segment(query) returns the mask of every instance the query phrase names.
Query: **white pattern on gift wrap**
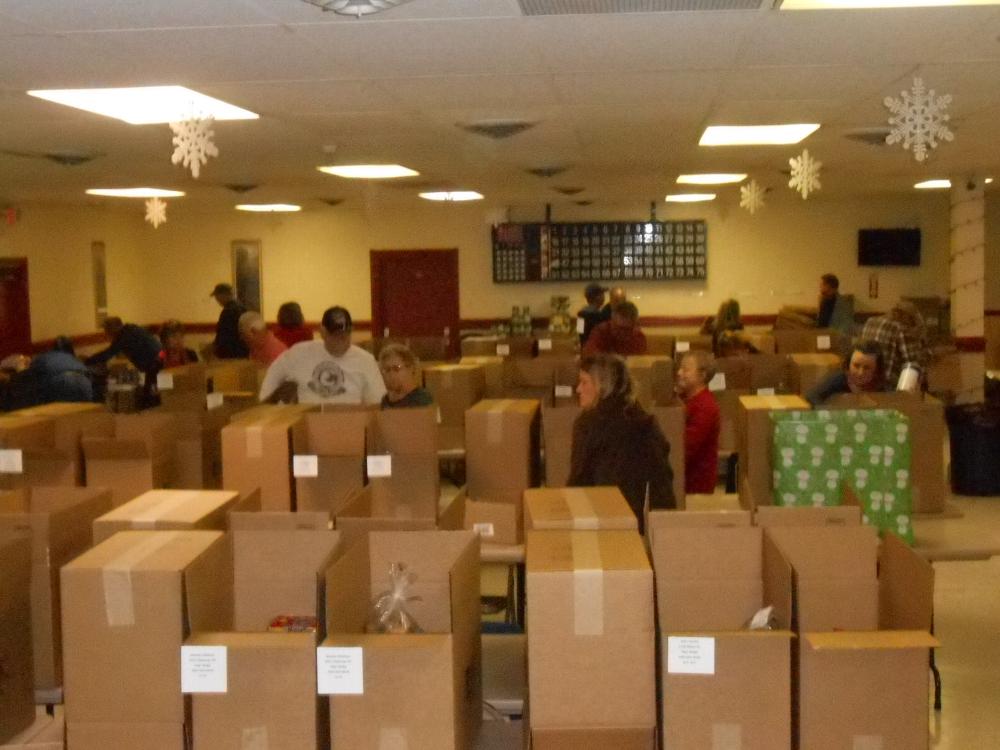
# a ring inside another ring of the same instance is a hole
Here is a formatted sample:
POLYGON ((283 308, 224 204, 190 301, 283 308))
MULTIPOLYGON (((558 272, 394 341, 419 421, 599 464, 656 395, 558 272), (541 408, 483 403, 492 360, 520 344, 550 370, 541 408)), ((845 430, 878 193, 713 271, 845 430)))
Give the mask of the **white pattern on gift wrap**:
POLYGON ((815 467, 820 466, 823 460, 825 453, 824 449, 820 447, 813 447, 810 452, 812 457, 811 463, 815 467))
POLYGON ((805 425, 798 425, 796 428, 796 440, 798 443, 803 445, 806 444, 809 431, 808 427, 805 425))
POLYGON ((773 485, 777 486, 780 482, 781 476, 781 472, 776 469, 773 472, 773 485))
POLYGON ((795 504, 796 499, 796 495, 792 493, 784 493, 782 497, 783 497, 785 505, 791 506, 795 504))
POLYGON ((897 435, 896 439, 898 443, 903 444, 907 443, 908 435, 908 423, 900 423, 896 425, 896 431, 897 435))
POLYGON ((834 444, 837 440, 839 429, 836 424, 831 423, 825 426, 826 438, 826 443, 834 444))
POLYGON ((824 494, 820 493, 813 493, 812 498, 812 505, 815 507, 823 507, 825 503, 826 498, 824 494))
POLYGON ((893 460, 895 455, 895 449, 891 446, 885 446, 883 452, 883 462, 885 467, 889 467, 893 464, 893 460))
POLYGON ((853 459, 854 449, 850 446, 843 446, 840 448, 841 464, 843 466, 849 466, 853 459))
POLYGON ((881 463, 882 447, 880 446, 874 445, 869 447, 870 462, 873 466, 877 466, 881 463))
POLYGON ((910 520, 909 516, 901 515, 896 518, 898 534, 902 537, 906 537, 909 532, 910 520))
POLYGON ((905 489, 908 485, 909 475, 909 471, 905 469, 900 469, 896 471, 896 483, 897 489, 905 489))
POLYGON ((794 455, 795 452, 793 448, 783 448, 781 451, 782 459, 782 463, 785 468, 789 468, 793 465, 794 455))
POLYGON ((863 422, 859 422, 854 424, 855 441, 860 444, 865 442, 867 436, 868 426, 863 422))
POLYGON ((826 472, 827 487, 832 490, 836 489, 839 483, 840 477, 840 471, 833 469, 831 469, 826 472))
POLYGON ((870 494, 870 506, 872 510, 876 511, 880 511, 882 508, 883 493, 875 491, 870 494))
POLYGON ((862 523, 865 525, 871 525, 871 522, 868 515, 863 513, 862 518, 862 523))
POLYGON ((867 486, 868 476, 868 471, 864 469, 855 469, 855 479, 856 485, 858 489, 863 489, 867 486))
POLYGON ((809 472, 805 470, 801 470, 796 474, 798 481, 798 485, 799 489, 806 489, 808 485, 809 476, 809 472))
POLYGON ((893 509, 895 502, 895 495, 889 492, 885 492, 883 498, 883 504, 884 508, 887 513, 891 513, 893 509))

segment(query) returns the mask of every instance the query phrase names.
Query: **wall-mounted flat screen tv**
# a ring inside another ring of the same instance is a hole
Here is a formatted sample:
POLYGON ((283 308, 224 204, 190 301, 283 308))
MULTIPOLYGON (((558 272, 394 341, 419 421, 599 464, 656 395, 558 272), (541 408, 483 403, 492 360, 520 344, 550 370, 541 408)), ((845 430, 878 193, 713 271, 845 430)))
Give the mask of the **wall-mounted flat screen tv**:
POLYGON ((919 266, 921 254, 921 231, 917 229, 897 228, 899 229, 861 229, 858 233, 858 266, 919 266))

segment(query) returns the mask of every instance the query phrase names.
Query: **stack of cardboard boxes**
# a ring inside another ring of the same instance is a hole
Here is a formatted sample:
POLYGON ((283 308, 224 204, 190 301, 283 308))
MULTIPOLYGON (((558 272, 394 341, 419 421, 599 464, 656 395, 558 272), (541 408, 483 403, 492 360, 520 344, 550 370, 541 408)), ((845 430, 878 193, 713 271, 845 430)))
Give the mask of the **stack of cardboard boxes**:
POLYGON ((446 364, 427 368, 423 371, 425 388, 431 393, 439 415, 439 442, 443 449, 465 449, 464 421, 465 411, 486 396, 486 371, 483 366, 468 364, 446 364))
POLYGON ((35 720, 31 623, 31 593, 32 541, 30 535, 23 531, 14 532, 0 528, 0 638, 0 712, 0 742, 5 742, 27 729, 35 720))

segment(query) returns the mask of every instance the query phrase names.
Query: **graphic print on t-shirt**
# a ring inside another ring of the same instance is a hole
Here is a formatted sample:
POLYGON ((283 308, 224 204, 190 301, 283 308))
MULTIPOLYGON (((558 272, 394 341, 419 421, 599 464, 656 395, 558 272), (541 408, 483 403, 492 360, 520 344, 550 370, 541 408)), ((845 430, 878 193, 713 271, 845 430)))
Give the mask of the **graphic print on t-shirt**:
POLYGON ((338 364, 332 361, 323 361, 314 368, 308 388, 322 398, 331 398, 346 392, 344 372, 338 364))

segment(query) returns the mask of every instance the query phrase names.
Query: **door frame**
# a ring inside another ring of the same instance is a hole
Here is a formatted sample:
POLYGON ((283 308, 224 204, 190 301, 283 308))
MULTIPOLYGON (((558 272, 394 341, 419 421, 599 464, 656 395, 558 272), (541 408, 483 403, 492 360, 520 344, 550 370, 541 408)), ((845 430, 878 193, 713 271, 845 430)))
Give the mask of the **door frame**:
POLYGON ((459 276, 458 249, 454 248, 394 250, 370 250, 370 267, 372 339, 380 339, 385 328, 385 322, 382 310, 386 301, 382 275, 382 262, 392 259, 403 259, 416 260, 432 253, 439 256, 444 255, 448 257, 451 265, 455 302, 455 306, 449 327, 449 350, 454 352, 457 339, 460 319, 459 276))
POLYGON ((0 357, 13 353, 30 354, 33 347, 32 340, 30 306, 30 284, 28 266, 28 259, 23 257, 1 257, 0 266, 10 270, 23 282, 25 294, 24 318, 23 322, 26 332, 26 341, 15 343, 10 351, 6 351, 6 347, 0 344, 0 357))

